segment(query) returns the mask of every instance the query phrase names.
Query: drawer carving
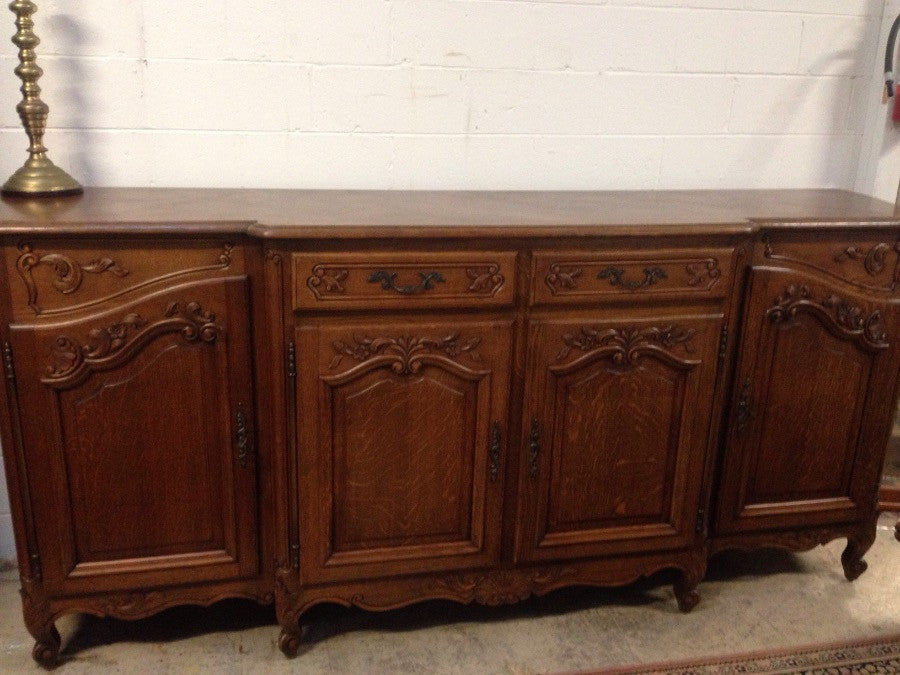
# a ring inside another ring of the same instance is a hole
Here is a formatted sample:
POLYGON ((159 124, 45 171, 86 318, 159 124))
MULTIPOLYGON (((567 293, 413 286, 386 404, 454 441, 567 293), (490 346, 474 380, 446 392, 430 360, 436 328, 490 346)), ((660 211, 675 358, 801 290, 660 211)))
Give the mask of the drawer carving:
POLYGON ((873 240, 851 244, 835 242, 795 242, 788 240, 773 242, 767 238, 764 249, 765 258, 777 261, 796 263, 867 290, 895 292, 900 288, 900 238, 895 242, 873 240))
POLYGON ((687 282, 690 287, 704 287, 708 290, 717 284, 722 274, 718 259, 714 258, 710 258, 696 263, 690 263, 685 266, 685 270, 690 276, 687 282))
POLYGON ((545 282, 553 295, 564 290, 574 290, 576 287, 576 281, 583 273, 582 269, 578 267, 564 267, 559 264, 555 263, 550 266, 550 273, 545 277, 545 282))
POLYGON ((336 354, 329 369, 335 369, 346 356, 362 363, 378 357, 385 357, 392 370, 399 375, 413 375, 421 369, 423 357, 438 354, 453 360, 466 353, 472 361, 480 362, 480 357, 475 350, 482 340, 477 337, 466 340, 460 340, 460 333, 456 332, 441 338, 403 336, 396 338, 373 338, 354 336, 352 345, 342 341, 333 342, 332 347, 336 354))
MULTIPOLYGON (((16 260, 16 268, 25 288, 27 305, 35 315, 48 315, 62 313, 93 306, 118 297, 130 291, 140 289, 154 283, 196 273, 219 271, 232 267, 234 245, 223 244, 209 263, 177 269, 160 276, 153 266, 154 260, 145 253, 141 261, 131 260, 141 269, 136 272, 132 264, 127 264, 118 256, 103 255, 92 257, 86 262, 79 261, 73 252, 38 253, 32 243, 23 243, 18 248, 19 254, 16 260), (86 274, 98 277, 107 276, 124 281, 112 290, 93 294, 82 303, 66 306, 44 307, 49 301, 40 302, 41 291, 33 271, 42 266, 48 267, 51 271, 50 287, 61 295, 70 296, 85 288, 85 295, 89 295, 85 278, 86 274)), ((185 253, 191 258, 199 258, 210 253, 198 250, 185 253)), ((123 251, 122 255, 127 256, 134 251, 123 251)))
MULTIPOLYGON (((874 246, 866 253, 862 248, 855 246, 848 247, 834 258, 836 262, 844 262, 850 260, 863 261, 864 270, 871 276, 877 276, 885 269, 887 253, 891 250, 891 246, 885 243, 879 243, 874 246)), ((900 253, 900 242, 894 245, 894 250, 900 253)))
POLYGON ((767 311, 768 318, 775 323, 781 323, 796 317, 798 313, 805 312, 811 314, 845 337, 858 340, 861 344, 872 349, 886 349, 890 346, 887 340, 886 328, 880 311, 876 310, 870 313, 862 307, 851 302, 835 294, 828 295, 820 301, 814 300, 812 292, 808 286, 792 284, 775 300, 775 304, 767 311))
POLYGON ((466 274, 471 281, 467 291, 474 293, 488 293, 493 296, 498 292, 504 283, 505 279, 498 264, 491 264, 484 267, 474 267, 466 269, 466 274))
POLYGON ((425 306, 431 308, 493 306, 512 305, 514 298, 515 252, 483 252, 423 253, 411 252, 393 252, 314 254, 297 253, 293 255, 294 285, 294 310, 323 310, 397 308, 425 306))
POLYGON ((215 314, 205 311, 197 302, 179 303, 175 302, 166 307, 163 318, 151 324, 137 313, 129 313, 120 322, 91 330, 85 343, 65 335, 57 337, 51 350, 51 358, 42 383, 59 388, 68 387, 80 382, 92 371, 111 369, 125 362, 146 343, 161 334, 179 332, 184 340, 189 343, 201 342, 214 343, 222 329, 216 322, 215 314))
POLYGON ((319 297, 326 293, 344 293, 346 289, 343 284, 349 275, 349 271, 345 269, 334 269, 326 267, 322 265, 318 265, 313 268, 313 273, 307 280, 307 284, 312 291, 319 297))
POLYGON ((719 297, 725 293, 731 270, 731 248, 709 251, 636 251, 621 257, 608 256, 584 257, 584 253, 574 252, 560 254, 538 252, 534 256, 534 279, 531 302, 535 304, 586 301, 593 298, 627 295, 633 297, 667 294, 686 296, 701 294, 719 297))

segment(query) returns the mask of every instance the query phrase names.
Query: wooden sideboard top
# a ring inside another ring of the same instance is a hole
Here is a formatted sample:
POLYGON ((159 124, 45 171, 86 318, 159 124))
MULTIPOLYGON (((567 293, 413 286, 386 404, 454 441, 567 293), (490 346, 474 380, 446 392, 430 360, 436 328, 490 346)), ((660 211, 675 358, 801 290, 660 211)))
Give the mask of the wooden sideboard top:
POLYGON ((470 236, 569 236, 730 233, 750 232, 761 224, 791 226, 870 222, 896 225, 893 204, 843 190, 804 190, 525 192, 277 190, 133 188, 88 188, 83 196, 40 200, 4 198, 0 202, 0 235, 31 234, 62 234, 243 233, 264 238, 357 238, 470 236))

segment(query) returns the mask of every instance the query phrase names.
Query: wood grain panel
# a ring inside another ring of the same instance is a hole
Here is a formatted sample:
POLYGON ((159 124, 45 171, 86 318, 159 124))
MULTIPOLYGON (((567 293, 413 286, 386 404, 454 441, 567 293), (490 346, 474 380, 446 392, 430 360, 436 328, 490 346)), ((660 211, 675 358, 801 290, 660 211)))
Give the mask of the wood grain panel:
POLYGON ((438 368, 427 368, 411 379, 385 378, 381 372, 372 372, 335 389, 333 396, 335 428, 334 487, 336 494, 334 548, 336 552, 368 548, 401 547, 445 541, 464 541, 470 539, 474 446, 470 432, 477 424, 478 382, 465 380, 438 368), (413 436, 398 440, 397 429, 417 430, 413 436))
POLYGON ((70 485, 76 551, 78 563, 230 549, 234 554, 234 541, 226 546, 223 515, 230 512, 223 503, 221 465, 207 454, 205 440, 216 433, 213 420, 224 406, 218 391, 204 391, 204 360, 194 351, 162 340, 144 350, 131 364, 128 371, 91 379, 80 386, 60 393, 61 416, 67 447, 65 456, 70 485), (159 424, 159 419, 178 419, 185 401, 193 401, 200 413, 191 425, 159 424), (153 408, 143 404, 148 391, 182 392, 182 396, 166 396, 153 408), (135 482, 110 480, 111 475, 141 477, 135 482), (132 411, 128 417, 108 413, 118 409, 132 411), (114 518, 96 518, 101 513, 116 513, 114 518), (176 448, 193 449, 187 452, 175 452, 176 448))
POLYGON ((765 400, 766 416, 760 423, 759 450, 749 483, 748 504, 781 502, 843 496, 847 494, 871 364, 870 358, 850 343, 821 330, 820 324, 808 315, 802 315, 776 334, 770 366, 771 377, 765 382, 761 400, 765 400), (829 386, 824 388, 814 377, 796 378, 797 372, 828 374, 829 386), (845 402, 840 408, 835 406, 836 401, 845 402))
POLYGON ((567 377, 558 377, 556 397, 561 409, 559 415, 561 434, 558 453, 554 453, 548 510, 548 532, 558 532, 665 521, 671 502, 670 485, 666 479, 672 474, 677 454, 681 411, 684 395, 683 378, 660 362, 645 360, 626 375, 598 361, 567 377))

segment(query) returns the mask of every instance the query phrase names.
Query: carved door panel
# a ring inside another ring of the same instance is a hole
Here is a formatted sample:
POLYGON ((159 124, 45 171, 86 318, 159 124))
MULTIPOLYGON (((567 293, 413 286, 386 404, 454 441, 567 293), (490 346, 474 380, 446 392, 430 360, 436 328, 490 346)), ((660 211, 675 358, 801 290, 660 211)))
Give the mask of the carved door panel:
POLYGON ((894 335, 898 318, 895 304, 849 291, 849 286, 831 285, 814 276, 791 270, 759 267, 752 271, 723 469, 716 528, 719 533, 855 522, 872 511, 887 433, 890 429, 900 359, 894 335))
POLYGON ((520 481, 520 514, 517 532, 517 560, 543 560, 681 548, 693 543, 698 520, 703 469, 713 406, 722 316, 695 310, 661 316, 658 310, 619 310, 619 316, 586 316, 580 319, 536 319, 531 324, 523 443, 524 458, 520 481))
POLYGON ((251 349, 247 277, 236 276, 186 284, 148 296, 115 310, 58 323, 11 326, 11 335, 28 468, 44 582, 55 593, 74 593, 245 577, 257 574, 256 485, 251 349))
POLYGON ((423 322, 406 320, 394 322, 348 323, 333 321, 298 329, 298 454, 301 578, 306 582, 374 577, 431 570, 449 570, 494 564, 499 558, 499 534, 511 345, 511 321, 423 322))

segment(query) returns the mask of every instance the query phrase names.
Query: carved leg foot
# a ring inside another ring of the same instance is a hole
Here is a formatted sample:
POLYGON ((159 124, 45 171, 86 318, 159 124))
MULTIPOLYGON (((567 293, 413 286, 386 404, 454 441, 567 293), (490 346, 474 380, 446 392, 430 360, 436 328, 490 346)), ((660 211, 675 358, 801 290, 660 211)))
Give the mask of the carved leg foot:
POLYGON ((289 629, 283 627, 278 642, 279 648, 287 658, 293 658, 297 656, 301 643, 301 631, 298 627, 289 629))
POLYGON ((682 572, 673 585, 674 591, 680 611, 687 613, 694 609, 700 600, 700 595, 697 589, 702 578, 702 575, 695 575, 682 572))
POLYGON ((51 623, 47 629, 38 637, 32 651, 32 658, 42 667, 49 670, 55 668, 59 663, 58 659, 61 641, 60 636, 54 624, 51 623))
POLYGON ((900 521, 899 519, 895 526, 895 537, 899 542, 900 540, 900 521))
POLYGON ((848 581, 854 581, 867 569, 868 565, 863 559, 865 554, 873 544, 875 539, 876 529, 873 523, 873 525, 862 530, 858 533, 849 537, 847 545, 841 556, 841 560, 845 575, 848 581))

